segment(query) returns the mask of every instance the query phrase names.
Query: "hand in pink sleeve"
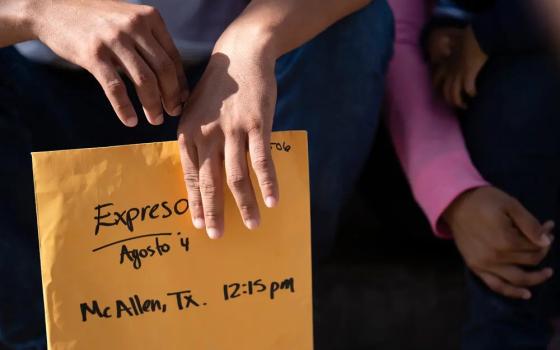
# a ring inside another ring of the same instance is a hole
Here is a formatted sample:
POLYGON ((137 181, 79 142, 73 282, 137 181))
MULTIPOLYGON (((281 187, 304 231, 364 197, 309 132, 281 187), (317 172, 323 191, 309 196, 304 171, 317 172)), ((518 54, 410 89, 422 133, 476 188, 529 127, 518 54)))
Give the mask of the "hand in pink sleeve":
POLYGON ((427 216, 435 233, 440 237, 451 237, 441 220, 442 213, 459 195, 469 189, 487 185, 473 165, 468 154, 457 118, 454 114, 435 93, 432 87, 429 69, 424 61, 420 44, 420 36, 427 17, 428 7, 425 0, 388 0, 394 12, 396 27, 396 38, 393 58, 389 66, 387 78, 387 110, 388 126, 399 158, 413 191, 415 197, 427 216))
POLYGON ((434 93, 428 69, 424 63, 419 45, 419 38, 426 16, 426 3, 421 0, 388 0, 394 11, 397 26, 394 56, 390 63, 387 80, 388 125, 399 157, 417 200, 429 219, 435 233, 440 237, 451 237, 451 230, 456 245, 466 264, 491 290, 506 297, 527 299, 531 297, 530 287, 546 282, 552 275, 552 269, 546 268, 528 271, 519 267, 537 265, 548 253, 552 242, 551 233, 554 226, 551 222, 542 224, 514 198, 494 187, 476 188, 487 185, 473 165, 467 152, 457 118, 434 93), (449 230, 443 223, 442 215, 450 225, 449 230), (503 242, 508 242, 508 248, 504 250, 503 242))

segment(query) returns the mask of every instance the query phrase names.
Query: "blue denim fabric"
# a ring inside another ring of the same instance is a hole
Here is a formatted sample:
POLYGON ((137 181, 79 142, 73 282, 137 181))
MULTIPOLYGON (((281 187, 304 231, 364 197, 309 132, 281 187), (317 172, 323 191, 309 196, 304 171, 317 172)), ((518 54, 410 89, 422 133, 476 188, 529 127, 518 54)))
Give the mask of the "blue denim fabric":
MULTIPOLYGON (((545 55, 512 55, 491 57, 477 80, 477 97, 470 103, 468 111, 462 120, 466 142, 474 163, 481 173, 489 182, 515 197, 542 222, 552 219, 558 223, 560 218, 560 121, 558 117, 560 110, 560 78, 555 59, 545 55)), ((532 289, 533 297, 530 301, 508 299, 495 294, 471 273, 467 273, 467 286, 470 299, 469 318, 465 328, 463 350, 545 350, 550 339, 552 330, 549 321, 549 317, 558 316, 560 251, 558 236, 549 254, 541 266, 552 266, 557 273, 551 279, 541 286, 532 289)))
MULTIPOLYGON (((168 118, 163 126, 154 127, 141 120, 138 127, 131 129, 121 125, 95 80, 85 72, 58 69, 28 62, 12 48, 0 49, 0 154, 3 164, 0 170, 0 275, 4 278, 0 290, 0 346, 16 349, 38 349, 44 347, 44 324, 31 166, 29 151, 112 145, 175 139, 177 119, 168 118)), ((384 82, 384 73, 391 54, 393 35, 392 15, 385 1, 379 0, 366 8, 342 20, 305 45, 282 57, 277 64, 278 102, 274 130, 303 129, 309 132, 312 217, 314 252, 325 256, 333 243, 340 209, 352 189, 368 155, 377 127, 384 82)), ((189 70, 190 81, 196 81, 204 65, 189 70)), ((141 111, 135 98, 139 116, 141 111)))
POLYGON ((363 10, 344 19, 301 48, 281 58, 277 64, 278 91, 279 95, 274 126, 274 130, 307 130, 309 143, 312 231, 314 254, 315 260, 321 260, 331 249, 334 241, 340 209, 352 191, 369 154, 378 124, 378 117, 384 90, 384 77, 392 52, 394 33, 393 16, 385 0, 375 2, 363 10))
POLYGON ((464 23, 468 22, 471 18, 471 13, 465 10, 464 7, 459 4, 453 0, 437 0, 432 13, 433 17, 437 20, 445 19, 454 20, 459 22, 464 23))

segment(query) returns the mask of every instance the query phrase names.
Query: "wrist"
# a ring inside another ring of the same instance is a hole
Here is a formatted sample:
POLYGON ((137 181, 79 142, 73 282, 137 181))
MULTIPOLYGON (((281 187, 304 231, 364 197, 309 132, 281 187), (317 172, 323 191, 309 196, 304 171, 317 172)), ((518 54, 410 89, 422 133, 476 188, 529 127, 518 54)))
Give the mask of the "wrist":
POLYGON ((38 31, 37 29, 39 21, 41 17, 40 13, 43 6, 44 1, 38 0, 24 0, 19 2, 20 7, 17 16, 17 22, 21 32, 22 36, 25 37, 25 40, 31 40, 38 39, 38 31))
POLYGON ((442 214, 442 218, 445 223, 450 227, 452 226, 455 218, 458 211, 461 211, 465 201, 470 197, 470 195, 480 187, 474 187, 476 188, 471 188, 464 191, 459 194, 447 207, 442 214))
POLYGON ((225 55, 230 58, 240 58, 254 62, 274 64, 277 58, 281 55, 278 51, 272 31, 258 24, 251 24, 241 21, 236 21, 229 26, 219 38, 214 47, 213 54, 220 53, 225 55))
POLYGON ((4 37, 0 39, 0 46, 10 45, 16 43, 34 39, 36 38, 34 31, 35 10, 41 0, 20 0, 18 1, 10 1, 0 4, 0 28, 6 31, 4 37))

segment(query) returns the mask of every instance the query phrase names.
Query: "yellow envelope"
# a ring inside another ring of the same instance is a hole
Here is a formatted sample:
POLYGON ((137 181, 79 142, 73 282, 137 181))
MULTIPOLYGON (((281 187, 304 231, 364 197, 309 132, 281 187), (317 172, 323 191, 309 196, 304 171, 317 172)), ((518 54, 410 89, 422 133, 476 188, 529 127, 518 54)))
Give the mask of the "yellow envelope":
POLYGON ((192 226, 176 142, 168 142, 88 149, 32 153, 38 220, 42 276, 49 349, 154 349, 263 350, 267 349, 300 350, 312 349, 312 303, 310 226, 307 139, 305 132, 274 132, 271 147, 280 185, 281 199, 278 208, 266 209, 258 194, 262 218, 260 228, 254 231, 245 229, 229 190, 225 205, 226 230, 223 239, 210 240, 204 232, 192 226))

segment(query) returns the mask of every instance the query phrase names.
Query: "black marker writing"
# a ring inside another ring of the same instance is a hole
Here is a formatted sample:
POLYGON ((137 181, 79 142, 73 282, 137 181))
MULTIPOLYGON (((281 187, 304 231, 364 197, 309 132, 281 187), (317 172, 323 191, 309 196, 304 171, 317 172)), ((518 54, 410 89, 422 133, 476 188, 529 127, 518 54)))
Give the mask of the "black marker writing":
POLYGON ((189 204, 187 199, 182 198, 171 204, 167 201, 144 206, 139 209, 135 207, 123 210, 110 211, 106 208, 114 206, 114 203, 106 203, 97 205, 94 209, 96 213, 94 219, 96 223, 94 234, 98 235, 102 226, 107 227, 121 225, 126 227, 130 232, 134 232, 134 224, 136 220, 143 221, 148 220, 152 220, 160 218, 165 219, 173 215, 181 216, 186 214, 189 208, 189 204))

